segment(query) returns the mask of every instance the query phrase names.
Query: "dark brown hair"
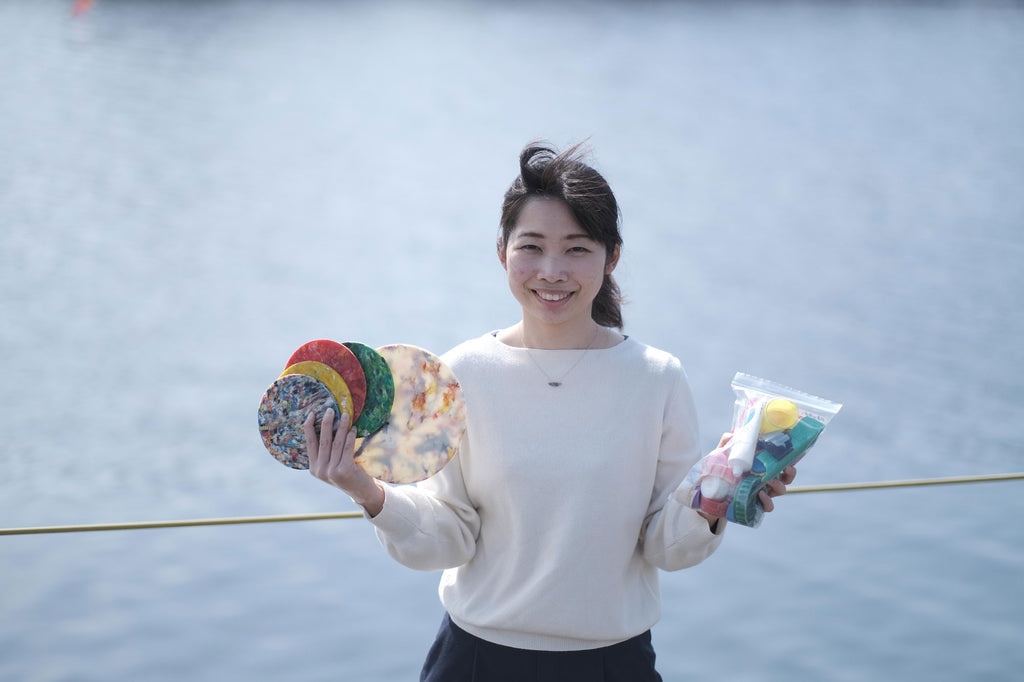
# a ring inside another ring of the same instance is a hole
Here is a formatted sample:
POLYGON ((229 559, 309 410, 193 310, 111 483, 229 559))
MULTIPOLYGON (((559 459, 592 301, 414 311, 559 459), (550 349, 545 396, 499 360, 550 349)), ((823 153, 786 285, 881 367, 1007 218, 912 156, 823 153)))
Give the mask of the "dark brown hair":
MULTIPOLYGON (((601 174, 581 160, 583 156, 580 143, 560 153, 553 148, 541 143, 531 143, 522 150, 519 161, 520 173, 505 193, 502 207, 498 243, 499 253, 503 252, 515 227, 523 207, 529 198, 538 197, 558 199, 566 203, 578 224, 589 237, 605 246, 608 258, 613 258, 616 250, 622 243, 619 227, 620 215, 618 205, 610 187, 601 174)), ((601 326, 623 329, 621 311, 622 296, 618 287, 611 275, 605 275, 603 283, 593 303, 591 318, 601 326)))

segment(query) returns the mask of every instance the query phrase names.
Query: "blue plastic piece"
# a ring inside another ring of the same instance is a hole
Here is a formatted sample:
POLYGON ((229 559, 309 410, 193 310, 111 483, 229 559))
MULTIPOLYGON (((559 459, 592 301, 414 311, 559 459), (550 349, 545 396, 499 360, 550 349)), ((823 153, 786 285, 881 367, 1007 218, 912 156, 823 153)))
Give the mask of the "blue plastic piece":
POLYGON ((758 450, 765 450, 777 459, 780 459, 790 452, 792 448, 792 440, 788 433, 780 431, 764 435, 758 440, 757 447, 758 450))

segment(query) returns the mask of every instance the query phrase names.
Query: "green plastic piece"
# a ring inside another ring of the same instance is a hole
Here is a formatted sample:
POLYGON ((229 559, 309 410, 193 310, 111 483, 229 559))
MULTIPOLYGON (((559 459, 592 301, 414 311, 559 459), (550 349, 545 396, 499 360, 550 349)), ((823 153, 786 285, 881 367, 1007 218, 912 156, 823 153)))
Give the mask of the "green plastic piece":
POLYGON ((761 449, 756 453, 751 471, 746 474, 737 485, 733 500, 728 509, 726 519, 750 527, 758 526, 764 513, 758 494, 766 483, 777 478, 786 467, 797 462, 815 442, 825 426, 822 422, 810 417, 802 417, 789 433, 792 442, 790 449, 778 458, 766 449, 761 449))
POLYGON ((373 349, 363 344, 355 342, 345 342, 345 346, 350 349, 359 361, 365 374, 367 386, 366 400, 361 414, 355 423, 356 435, 361 438, 374 434, 382 428, 390 415, 395 395, 394 380, 389 366, 382 356, 373 349))

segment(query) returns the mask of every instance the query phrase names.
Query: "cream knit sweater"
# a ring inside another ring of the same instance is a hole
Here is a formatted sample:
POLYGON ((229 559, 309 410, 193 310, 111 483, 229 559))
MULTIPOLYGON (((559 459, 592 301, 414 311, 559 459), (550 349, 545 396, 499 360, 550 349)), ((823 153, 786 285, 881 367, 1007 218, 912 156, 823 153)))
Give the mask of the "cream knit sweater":
POLYGON ((673 356, 629 339, 610 349, 591 349, 575 367, 582 351, 545 351, 508 347, 489 334, 459 345, 443 356, 462 384, 467 404, 467 432, 458 455, 439 474, 415 486, 387 486, 384 510, 371 520, 383 545, 396 560, 418 570, 444 570, 438 592, 454 623, 485 640, 512 647, 545 650, 579 650, 615 644, 649 629, 661 616, 657 569, 676 570, 700 563, 718 547, 722 536, 710 533, 708 522, 686 506, 685 475, 699 457, 695 408, 682 366, 673 356), (550 387, 538 364, 553 378, 569 368, 560 387, 550 387))

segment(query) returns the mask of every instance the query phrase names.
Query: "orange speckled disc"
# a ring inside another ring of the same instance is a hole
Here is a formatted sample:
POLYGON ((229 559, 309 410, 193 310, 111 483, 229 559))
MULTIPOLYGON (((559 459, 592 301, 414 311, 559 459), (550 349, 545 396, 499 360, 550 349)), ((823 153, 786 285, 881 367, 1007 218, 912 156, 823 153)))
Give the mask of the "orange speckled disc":
POLYGON ((382 429, 356 442, 356 460, 366 472, 377 479, 393 483, 413 483, 428 478, 442 469, 454 456, 465 433, 466 408, 461 387, 450 368, 428 351, 412 346, 396 344, 375 349, 389 365, 394 381, 395 392, 391 411, 382 429))
POLYGON ((286 368, 281 376, 296 374, 312 377, 325 385, 332 394, 337 402, 339 409, 348 414, 349 424, 353 424, 353 402, 348 387, 340 375, 327 365, 313 361, 302 361, 286 368))
POLYGON ((352 407, 355 421, 359 419, 366 401, 367 389, 367 380, 360 362, 354 353, 344 345, 330 340, 320 339, 305 343, 293 353, 287 364, 291 366, 304 361, 313 361, 323 363, 337 372, 346 384, 352 399, 352 407))

